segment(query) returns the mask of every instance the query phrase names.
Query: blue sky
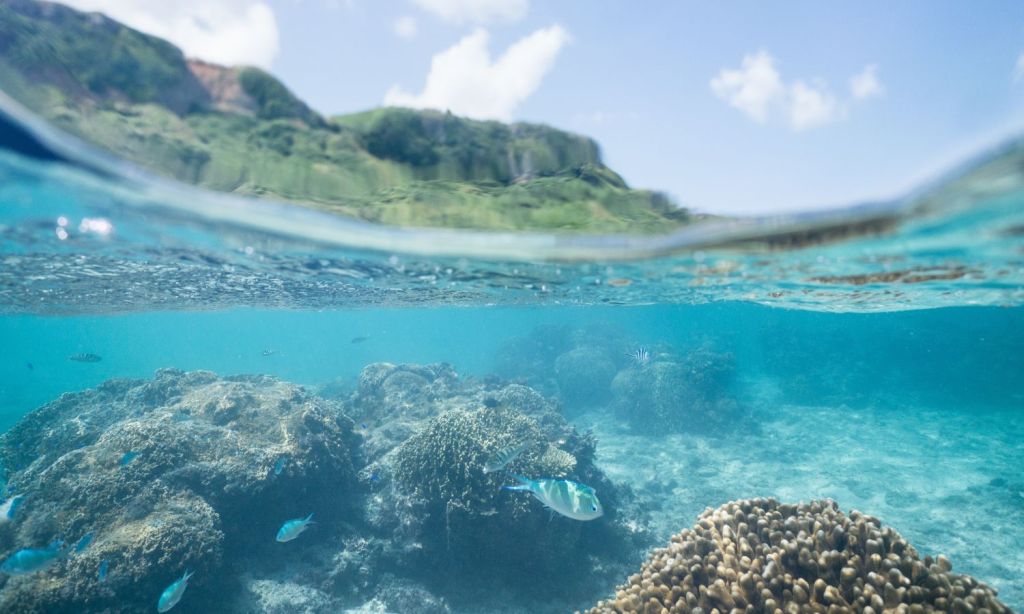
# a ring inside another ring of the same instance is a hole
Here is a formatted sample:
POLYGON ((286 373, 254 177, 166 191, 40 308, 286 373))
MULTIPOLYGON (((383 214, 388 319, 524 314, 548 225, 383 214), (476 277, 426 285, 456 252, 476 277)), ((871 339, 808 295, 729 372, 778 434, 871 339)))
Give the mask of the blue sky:
POLYGON ((984 146, 1017 133, 1024 125, 1024 46, 1024 2, 778 2, 770 3, 612 2, 512 0, 239 0, 166 2, 154 0, 70 0, 77 7, 103 11, 134 26, 170 38, 191 55, 225 63, 252 63, 266 66, 312 106, 327 115, 361 110, 387 103, 445 107, 472 116, 540 122, 592 136, 601 144, 607 162, 634 186, 665 190, 680 202, 701 210, 725 213, 756 213, 820 208, 898 194, 984 146))

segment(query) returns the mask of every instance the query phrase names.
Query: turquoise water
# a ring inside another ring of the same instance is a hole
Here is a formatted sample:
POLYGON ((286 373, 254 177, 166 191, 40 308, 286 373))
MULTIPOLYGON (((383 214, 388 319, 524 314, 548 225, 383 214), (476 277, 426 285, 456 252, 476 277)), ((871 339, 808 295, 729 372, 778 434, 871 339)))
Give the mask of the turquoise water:
POLYGON ((1024 212, 1018 145, 996 149, 907 197, 822 215, 738 221, 655 239, 486 236, 369 228, 275 205, 220 197, 166 184, 113 162, 83 158, 76 148, 32 125, 44 155, 10 139, 0 157, 0 431, 0 456, 9 495, 25 497, 13 515, 0 517, 0 557, 93 533, 81 550, 67 548, 45 570, 0 578, 0 607, 9 611, 152 611, 162 592, 188 569, 196 572, 174 611, 281 612, 561 612, 592 607, 639 569, 647 554, 693 523, 700 512, 739 498, 772 497, 791 503, 824 498, 878 517, 926 556, 947 555, 956 571, 986 583, 1014 611, 1024 607, 1024 212), (523 439, 534 445, 507 466, 516 472, 543 471, 596 488, 604 515, 581 522, 550 511, 526 494, 500 489, 512 476, 482 473, 485 460, 523 439), (288 544, 273 540, 280 524, 313 513, 317 524, 288 544))

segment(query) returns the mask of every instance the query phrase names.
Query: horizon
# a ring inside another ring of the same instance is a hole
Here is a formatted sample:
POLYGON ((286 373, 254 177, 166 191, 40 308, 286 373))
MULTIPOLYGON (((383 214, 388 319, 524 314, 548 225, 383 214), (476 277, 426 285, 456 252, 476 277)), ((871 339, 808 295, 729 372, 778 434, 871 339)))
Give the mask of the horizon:
POLYGON ((66 6, 103 13, 134 28, 165 38, 181 48, 188 58, 229 65, 254 65, 269 71, 312 108, 329 117, 387 106, 431 108, 471 118, 544 124, 593 138, 600 146, 604 161, 634 187, 666 192, 681 206, 712 214, 753 215, 817 210, 900 197, 984 150, 1019 134, 1024 126, 1024 5, 994 1, 977 10, 950 3, 909 2, 889 10, 868 6, 817 7, 808 1, 772 8, 751 4, 720 7, 670 5, 643 8, 644 16, 620 3, 594 10, 579 2, 547 4, 525 0, 413 0, 378 4, 355 0, 194 0, 166 5, 150 0, 68 0, 66 6))

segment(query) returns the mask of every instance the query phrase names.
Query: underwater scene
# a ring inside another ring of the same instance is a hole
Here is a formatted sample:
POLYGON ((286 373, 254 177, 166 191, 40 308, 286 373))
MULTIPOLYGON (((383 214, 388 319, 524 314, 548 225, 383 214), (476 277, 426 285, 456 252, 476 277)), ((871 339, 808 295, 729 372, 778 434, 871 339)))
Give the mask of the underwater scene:
POLYGON ((176 46, 102 15, 35 0, 0 1, 0 612, 375 614, 947 612, 990 614, 1024 610, 1024 140, 991 141, 896 197, 811 212, 738 216, 692 212, 660 193, 632 187, 606 165, 594 140, 538 124, 485 121, 402 104, 338 117, 321 116, 266 71, 188 59, 176 46))

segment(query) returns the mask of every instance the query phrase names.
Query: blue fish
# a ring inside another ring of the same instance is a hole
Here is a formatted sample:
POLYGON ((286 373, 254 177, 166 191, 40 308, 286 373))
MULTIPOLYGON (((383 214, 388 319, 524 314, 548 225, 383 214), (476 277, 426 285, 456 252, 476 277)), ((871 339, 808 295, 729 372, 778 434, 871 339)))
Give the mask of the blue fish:
POLYGON ((313 515, 312 513, 304 519, 294 519, 285 522, 279 530, 276 537, 276 541, 281 542, 287 542, 296 538, 309 527, 307 526, 313 523, 312 519, 313 515))
POLYGON ((376 482, 380 481, 380 477, 378 473, 374 472, 370 476, 371 481, 376 482))
POLYGON ((281 456, 276 462, 274 466, 274 474, 279 475, 281 474, 288 460, 288 456, 281 456))
POLYGON ((34 367, 32 363, 31 362, 27 362, 26 365, 29 370, 34 370, 34 367))
POLYGON ((175 606, 182 598, 187 587, 188 580, 194 573, 187 570, 183 576, 168 586, 162 593, 158 601, 157 609, 159 613, 167 612, 175 606))
POLYGON ((76 553, 80 553, 86 549, 89 545, 93 539, 94 533, 91 531, 84 534, 76 544, 74 550, 76 553))
POLYGON ((0 523, 7 521, 12 520, 19 509, 24 499, 23 495, 14 495, 2 504, 0 504, 0 523))
POLYGON ((0 567, 0 572, 10 575, 25 575, 46 569, 62 555, 63 541, 55 540, 47 548, 39 549, 28 548, 20 550, 6 559, 0 567))
POLYGON ((602 507, 593 488, 570 480, 547 478, 532 480, 515 474, 511 475, 518 481, 518 485, 502 487, 509 490, 531 492, 535 498, 554 511, 564 516, 577 520, 586 521, 596 519, 604 513, 602 507))
POLYGON ((120 466, 125 466, 132 462, 138 455, 138 452, 133 451, 129 451, 124 453, 119 462, 120 466))
POLYGON ((98 570, 98 578, 100 582, 104 582, 107 577, 109 565, 109 561, 103 560, 100 564, 98 570))

